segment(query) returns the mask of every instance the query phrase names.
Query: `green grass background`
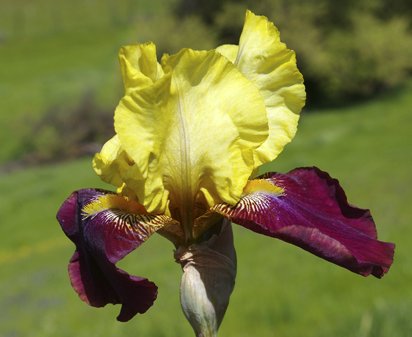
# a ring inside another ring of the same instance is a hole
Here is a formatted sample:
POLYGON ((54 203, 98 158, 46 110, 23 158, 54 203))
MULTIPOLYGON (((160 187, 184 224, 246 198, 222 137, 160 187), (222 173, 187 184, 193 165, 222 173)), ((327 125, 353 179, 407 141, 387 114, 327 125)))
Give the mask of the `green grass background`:
MULTIPOLYGON (((412 121, 412 82, 405 87, 391 92, 375 100, 343 108, 303 113, 297 136, 278 158, 264 169, 285 172, 295 167, 316 165, 340 179, 352 203, 372 210, 382 240, 395 242, 397 246, 394 265, 384 279, 364 278, 322 260, 286 243, 258 235, 235 225, 235 243, 238 255, 238 274, 230 305, 220 330, 220 336, 335 337, 412 337, 412 272, 410 258, 412 239, 411 217, 412 187, 411 127, 412 121)), ((110 305, 102 309, 92 308, 81 302, 71 288, 66 269, 74 247, 65 237, 55 219, 55 214, 61 203, 73 190, 86 187, 105 187, 93 173, 89 157, 72 162, 27 169, 0 175, 0 337, 53 336, 99 337, 124 336, 193 336, 191 329, 181 313, 178 297, 181 268, 173 261, 173 245, 156 235, 119 264, 129 272, 150 278, 160 287, 158 299, 150 310, 127 323, 114 321, 119 308, 110 305)), ((29 121, 54 104, 73 104, 86 88, 96 90, 104 105, 114 105, 120 94, 116 54, 119 45, 136 41, 137 34, 126 25, 114 30, 109 22, 96 20, 94 29, 76 31, 61 24, 60 32, 48 35, 49 30, 39 28, 29 33, 13 32, 12 25, 0 27, 13 38, 0 45, 0 114, 1 136, 0 159, 11 159, 19 150, 19 138, 23 130, 30 127, 29 121)), ((159 2, 138 2, 143 14, 162 9, 159 2)))

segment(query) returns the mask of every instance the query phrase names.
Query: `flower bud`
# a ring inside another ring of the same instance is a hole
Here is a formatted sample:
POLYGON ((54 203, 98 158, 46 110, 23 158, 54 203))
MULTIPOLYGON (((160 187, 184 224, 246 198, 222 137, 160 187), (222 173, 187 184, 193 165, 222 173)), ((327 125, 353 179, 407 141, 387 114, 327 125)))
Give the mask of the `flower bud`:
POLYGON ((176 260, 182 265, 183 271, 180 290, 180 298, 183 311, 186 317, 195 331, 197 337, 213 337, 217 336, 217 332, 227 308, 230 296, 234 287, 236 272, 236 255, 233 243, 233 236, 230 222, 226 221, 222 223, 220 233, 214 235, 208 240, 199 244, 194 244, 188 247, 179 247, 175 253, 176 260))

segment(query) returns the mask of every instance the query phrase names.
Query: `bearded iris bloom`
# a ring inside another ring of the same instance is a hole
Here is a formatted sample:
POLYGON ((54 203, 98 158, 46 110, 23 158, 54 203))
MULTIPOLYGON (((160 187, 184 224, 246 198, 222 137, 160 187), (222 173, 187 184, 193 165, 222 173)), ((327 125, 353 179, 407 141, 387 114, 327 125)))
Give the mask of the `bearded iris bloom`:
POLYGON ((117 262, 138 247, 156 232, 171 241, 176 248, 175 259, 182 265, 184 273, 181 285, 181 301, 184 312, 198 336, 214 336, 225 312, 234 283, 236 271, 236 257, 233 245, 231 226, 232 222, 258 233, 283 240, 300 247, 320 257, 364 276, 371 274, 380 278, 388 271, 393 259, 394 244, 379 241, 370 212, 350 205, 339 182, 317 168, 298 168, 285 174, 271 173, 256 177, 259 166, 273 160, 295 135, 300 112, 306 101, 302 75, 297 68, 295 54, 281 42, 277 28, 265 18, 248 11, 238 45, 224 45, 210 51, 182 50, 174 55, 164 55, 159 64, 154 43, 124 46, 119 53, 125 93, 115 112, 114 123, 116 135, 105 144, 93 161, 94 169, 102 179, 116 187, 116 192, 97 189, 84 189, 73 192, 60 208, 57 217, 65 233, 77 246, 69 264, 69 275, 73 287, 83 301, 95 307, 101 307, 109 303, 122 304, 118 320, 126 322, 138 313, 144 313, 156 301, 157 285, 144 278, 130 275, 116 266, 117 262))

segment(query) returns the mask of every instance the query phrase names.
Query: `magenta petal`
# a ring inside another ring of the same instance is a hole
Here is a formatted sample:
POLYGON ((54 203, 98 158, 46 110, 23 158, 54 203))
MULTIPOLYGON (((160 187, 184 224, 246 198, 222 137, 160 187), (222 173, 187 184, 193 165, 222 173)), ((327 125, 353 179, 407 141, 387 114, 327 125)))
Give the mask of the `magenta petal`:
POLYGON ((122 304, 121 312, 117 318, 120 321, 128 321, 138 313, 144 313, 153 303, 157 295, 157 286, 146 279, 130 275, 115 266, 115 263, 141 244, 145 240, 128 227, 122 228, 118 223, 114 224, 110 215, 103 212, 93 217, 83 219, 81 212, 83 206, 99 196, 113 192, 91 189, 85 189, 74 192, 63 204, 58 212, 57 217, 65 234, 76 244, 76 250, 69 263, 69 273, 72 285, 83 301, 95 307, 102 307, 109 303, 116 304, 122 304))
POLYGON ((378 241, 375 226, 369 210, 359 209, 348 204, 346 196, 338 181, 317 168, 298 168, 286 174, 274 173, 266 174, 261 178, 284 190, 280 193, 272 193, 267 189, 257 189, 246 195, 235 206, 231 206, 222 204, 215 206, 214 210, 228 217, 234 222, 261 234, 278 238, 298 246, 316 255, 350 270, 365 276, 371 274, 380 278, 387 272, 393 261, 394 244, 378 241))

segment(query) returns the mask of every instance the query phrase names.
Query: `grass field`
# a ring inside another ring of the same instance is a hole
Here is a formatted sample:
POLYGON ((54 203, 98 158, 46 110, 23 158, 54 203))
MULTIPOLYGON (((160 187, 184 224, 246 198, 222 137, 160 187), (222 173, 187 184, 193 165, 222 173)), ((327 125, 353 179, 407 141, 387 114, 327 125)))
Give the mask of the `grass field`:
POLYGON ((0 135, 0 163, 18 158, 25 151, 23 139, 31 136, 31 127, 47 110, 64 107, 68 109, 77 105, 84 93, 91 93, 95 96, 97 105, 104 107, 115 105, 122 93, 122 87, 117 57, 118 50, 122 45, 140 42, 143 38, 139 32, 137 21, 141 25, 151 17, 164 13, 166 0, 125 0, 89 1, 77 0, 65 2, 57 2, 49 0, 24 1, 3 0, 1 5, 0 22, 0 123, 2 127, 0 135))
MULTIPOLYGON (((351 201, 362 207, 371 208, 379 230, 380 239, 397 243, 395 262, 389 273, 381 280, 361 277, 328 263, 285 243, 258 235, 241 228, 235 227, 235 240, 239 262, 236 288, 220 332, 220 336, 301 337, 412 337, 412 322, 410 318, 412 310, 412 272, 409 259, 412 240, 411 215, 412 191, 412 165, 410 127, 412 120, 412 84, 405 88, 382 97, 378 100, 342 109, 303 114, 297 137, 278 159, 266 169, 285 171, 297 166, 317 165, 339 178, 351 201)), ((153 308, 124 325, 115 321, 119 307, 109 306, 103 309, 90 308, 79 300, 69 285, 66 267, 74 247, 64 236, 55 219, 55 213, 63 199, 73 190, 83 187, 104 187, 93 172, 88 158, 69 163, 30 169, 0 176, 0 212, 2 216, 0 231, 0 337, 23 337, 74 336, 78 337, 151 336, 193 336, 180 311, 178 296, 180 269, 173 261, 172 245, 161 237, 154 237, 120 263, 129 272, 148 277, 159 285, 159 296, 153 308)))

